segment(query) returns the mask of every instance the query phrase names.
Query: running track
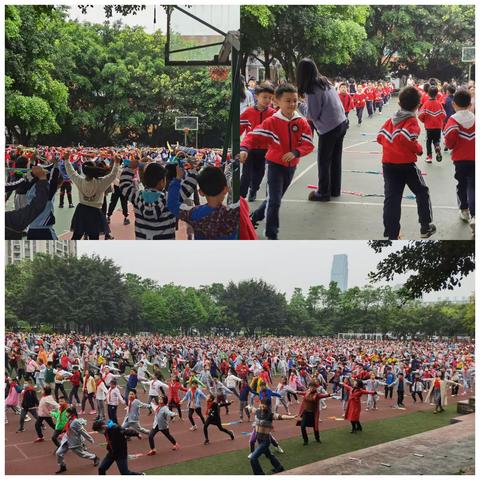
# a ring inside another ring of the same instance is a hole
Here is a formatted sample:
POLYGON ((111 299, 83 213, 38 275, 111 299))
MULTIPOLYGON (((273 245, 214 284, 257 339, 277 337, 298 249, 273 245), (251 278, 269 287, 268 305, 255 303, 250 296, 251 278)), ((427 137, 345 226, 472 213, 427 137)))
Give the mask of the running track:
MULTIPOLYGON (((149 469, 197 458, 206 457, 219 453, 248 448, 248 435, 251 430, 251 423, 247 422, 225 427, 234 430, 236 438, 232 441, 213 426, 209 428, 210 445, 203 446, 204 439, 200 420, 194 415, 199 430, 193 432, 189 431, 190 424, 184 411, 185 422, 174 421, 169 429, 180 445, 179 451, 170 451, 170 444, 160 432, 155 438, 157 455, 149 458, 144 454, 149 450, 147 434, 141 440, 133 439, 129 444, 129 454, 140 454, 138 458, 129 460, 129 468, 134 471, 145 471, 149 469)), ((32 443, 36 437, 33 419, 25 424, 26 431, 22 433, 15 433, 18 428, 19 418, 10 411, 7 415, 9 422, 6 426, 5 471, 6 475, 19 474, 27 475, 38 474, 51 475, 58 469, 54 453, 55 447, 49 438, 52 432, 48 425, 44 431, 45 442, 37 444, 32 443)), ((406 411, 392 408, 393 402, 381 396, 378 411, 363 411, 361 417, 362 424, 374 420, 410 413, 417 410, 432 410, 430 404, 414 405, 410 396, 405 397, 406 411)), ((321 412, 320 431, 335 428, 350 428, 349 422, 338 420, 342 416, 341 402, 334 399, 327 399, 327 409, 321 412)), ((88 475, 95 475, 99 472, 89 461, 78 458, 75 454, 68 453, 65 458, 68 470, 65 474, 88 475)), ((296 420, 275 422, 275 436, 278 440, 299 436, 299 446, 301 442, 299 427, 295 427, 296 420)), ((94 433, 95 444, 88 444, 88 449, 103 458, 105 452, 104 437, 94 433)), ((230 415, 226 415, 222 408, 222 423, 238 421, 238 400, 230 408, 230 415)), ((145 428, 151 428, 153 418, 142 409, 140 424, 145 428)), ((85 415, 88 420, 87 430, 91 432, 93 415, 85 415)), ((109 474, 119 474, 115 465, 109 469, 109 474)), ((293 413, 298 413, 298 405, 294 403, 290 407, 293 413)), ((119 406, 118 420, 123 419, 123 412, 119 406)), ((146 395, 141 392, 140 398, 146 402, 146 395)), ((454 403, 456 398, 449 398, 450 403, 454 403)), ((313 430, 309 433, 313 440, 313 430)), ((461 395, 461 400, 468 397, 461 395)), ((281 405, 280 414, 284 411, 281 405)))

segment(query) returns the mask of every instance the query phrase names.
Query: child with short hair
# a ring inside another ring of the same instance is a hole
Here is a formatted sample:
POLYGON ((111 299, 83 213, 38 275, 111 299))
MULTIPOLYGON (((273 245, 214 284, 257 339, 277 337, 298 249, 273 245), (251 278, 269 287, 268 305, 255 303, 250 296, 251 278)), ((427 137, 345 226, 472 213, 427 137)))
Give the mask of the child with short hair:
POLYGON ((343 82, 339 84, 339 96, 346 115, 348 122, 348 116, 350 111, 353 110, 354 106, 354 102, 350 93, 347 92, 347 84, 343 82))
POLYGON ((422 154, 422 148, 418 140, 420 129, 416 116, 416 112, 420 103, 420 94, 415 87, 407 86, 399 93, 399 102, 400 108, 391 119, 388 119, 382 127, 377 137, 377 142, 381 144, 383 148, 382 158, 385 196, 383 217, 384 227, 384 236, 391 240, 398 239, 400 234, 401 203, 404 189, 407 185, 416 196, 421 238, 428 238, 435 233, 436 227, 432 223, 432 210, 428 188, 419 170, 416 165, 417 157, 422 154))
POLYGON ((266 223, 265 236, 269 239, 274 240, 278 239, 279 221, 279 212, 282 198, 292 181, 296 168, 302 157, 307 155, 314 150, 311 128, 306 119, 297 114, 298 95, 296 87, 290 84, 282 84, 275 92, 275 100, 281 109, 250 132, 241 143, 240 161, 245 163, 249 152, 252 148, 257 137, 265 138, 268 146, 266 155, 267 169, 267 198, 251 216, 254 226, 266 217, 266 223))
POLYGON ((182 183, 183 170, 177 167, 176 178, 169 182, 167 194, 165 191, 167 171, 163 166, 157 163, 140 163, 135 159, 131 159, 124 168, 120 177, 120 186, 121 194, 134 205, 135 223, 135 239, 140 240, 164 240, 175 239, 175 232, 176 220, 174 215, 167 206, 167 200, 169 196, 178 197, 183 201, 192 194, 196 186, 196 181, 188 176, 182 183), (135 173, 138 167, 143 167, 141 178, 145 189, 140 190, 134 180, 135 173))
MULTIPOLYGON (((248 201, 251 202, 255 201, 257 192, 264 176, 265 170, 265 156, 268 146, 263 137, 257 137, 247 159, 243 165, 240 183, 240 196, 245 198, 248 192, 248 201)), ((244 133, 252 130, 275 113, 275 109, 271 107, 274 92, 274 88, 269 82, 265 82, 255 87, 255 96, 257 100, 255 105, 248 108, 240 115, 240 136, 244 133)))
POLYGON ((471 103, 471 95, 466 89, 460 89, 455 94, 453 98, 453 107, 456 113, 451 116, 447 123, 443 132, 446 146, 453 151, 451 153, 451 158, 454 163, 455 171, 455 178, 457 181, 457 196, 460 212, 460 218, 464 221, 469 223, 473 235, 475 232, 475 115, 469 110, 471 103))
POLYGON ((239 224, 239 203, 225 205, 224 201, 229 191, 227 177, 221 168, 212 166, 207 166, 202 169, 197 178, 199 189, 199 194, 207 199, 205 204, 195 206, 181 205, 179 196, 169 196, 168 203, 169 209, 180 219, 192 226, 196 240, 235 240, 238 238, 239 224))
POLYGON ((356 113, 358 120, 358 124, 359 126, 362 122, 363 113, 366 103, 366 99, 367 97, 362 86, 360 84, 357 88, 357 92, 353 95, 353 99, 354 105, 356 109, 356 113))
POLYGON ((428 92, 428 98, 421 107, 418 117, 419 120, 424 123, 427 137, 426 142, 427 154, 426 163, 432 163, 432 142, 435 150, 437 163, 442 161, 441 149, 440 144, 442 127, 446 116, 442 104, 437 100, 438 88, 434 86, 431 86, 428 92))

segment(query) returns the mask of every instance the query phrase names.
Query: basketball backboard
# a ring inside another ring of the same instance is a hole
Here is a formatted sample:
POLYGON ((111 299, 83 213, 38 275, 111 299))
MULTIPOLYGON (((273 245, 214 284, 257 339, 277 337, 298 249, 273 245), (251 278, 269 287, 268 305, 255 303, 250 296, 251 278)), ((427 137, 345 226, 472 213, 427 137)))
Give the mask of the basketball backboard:
POLYGON ((165 65, 188 66, 231 65, 231 54, 232 44, 239 47, 240 10, 238 5, 207 5, 177 6, 166 6, 167 14, 167 41, 165 51, 165 65))

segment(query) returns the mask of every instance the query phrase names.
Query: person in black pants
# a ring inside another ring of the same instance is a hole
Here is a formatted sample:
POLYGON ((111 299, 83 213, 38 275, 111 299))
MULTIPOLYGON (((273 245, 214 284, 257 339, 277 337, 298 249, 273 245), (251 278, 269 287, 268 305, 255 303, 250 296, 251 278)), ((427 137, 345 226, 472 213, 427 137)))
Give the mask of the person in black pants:
POLYGON ((121 204, 123 216, 124 216, 124 220, 123 225, 127 225, 131 224, 128 218, 128 203, 126 199, 122 194, 119 185, 113 185, 114 190, 111 195, 107 215, 107 222, 110 223, 110 219, 114 211, 119 199, 121 204))
POLYGON ((44 413, 48 413, 55 404, 51 392, 52 392, 51 387, 47 385, 44 387, 44 391, 43 396, 39 404, 38 415, 39 415, 35 424, 35 429, 37 434, 37 438, 34 442, 36 443, 44 441, 42 429, 43 429, 43 422, 45 422, 55 431, 55 424, 51 416, 40 416, 43 408, 44 413))
POLYGON ((218 403, 215 399, 214 395, 210 394, 207 400, 207 406, 208 410, 206 422, 204 424, 203 430, 205 438, 204 445, 209 444, 208 431, 208 427, 212 424, 216 426, 219 430, 225 433, 230 436, 231 440, 235 439, 233 431, 228 430, 223 427, 220 416, 220 408, 225 406, 226 407, 232 404, 233 402, 228 402, 218 403))
POLYGON ((344 121, 336 127, 324 134, 319 136, 317 155, 319 183, 317 192, 310 192, 309 200, 325 201, 329 201, 331 197, 339 197, 341 194, 341 182, 342 164, 343 142, 347 129, 347 121, 344 121))
POLYGON ((33 381, 29 378, 27 381, 27 385, 24 389, 23 393, 23 397, 21 405, 22 408, 20 416, 20 424, 18 432, 23 432, 25 419, 29 412, 36 420, 38 418, 36 409, 37 409, 39 402, 37 397, 35 388, 33 385, 33 381))
POLYGON ((240 184, 240 194, 242 197, 246 197, 248 192, 248 201, 255 201, 257 192, 259 188, 265 173, 265 150, 253 149, 249 151, 248 158, 243 167, 240 184))
POLYGON ((107 454, 99 465, 98 474, 101 475, 105 475, 110 466, 115 462, 121 475, 143 475, 143 473, 130 471, 128 467, 128 457, 127 438, 136 437, 140 438, 140 434, 136 431, 132 429, 124 429, 117 424, 110 421, 107 423, 102 419, 94 422, 93 426, 93 430, 102 434, 104 434, 107 442, 107 454))

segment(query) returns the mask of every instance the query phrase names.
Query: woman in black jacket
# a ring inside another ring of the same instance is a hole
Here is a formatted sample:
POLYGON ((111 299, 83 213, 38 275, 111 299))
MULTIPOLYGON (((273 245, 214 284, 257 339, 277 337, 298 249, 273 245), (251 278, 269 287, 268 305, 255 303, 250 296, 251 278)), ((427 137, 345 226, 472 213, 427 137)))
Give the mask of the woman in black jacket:
POLYGON ((205 439, 204 445, 209 444, 208 431, 208 426, 211 424, 215 425, 221 431, 229 435, 232 441, 235 439, 233 431, 228 430, 223 427, 221 422, 220 413, 220 407, 224 407, 228 406, 233 402, 227 402, 219 403, 215 400, 215 396, 212 394, 210 394, 207 399, 207 417, 203 428, 205 439))

